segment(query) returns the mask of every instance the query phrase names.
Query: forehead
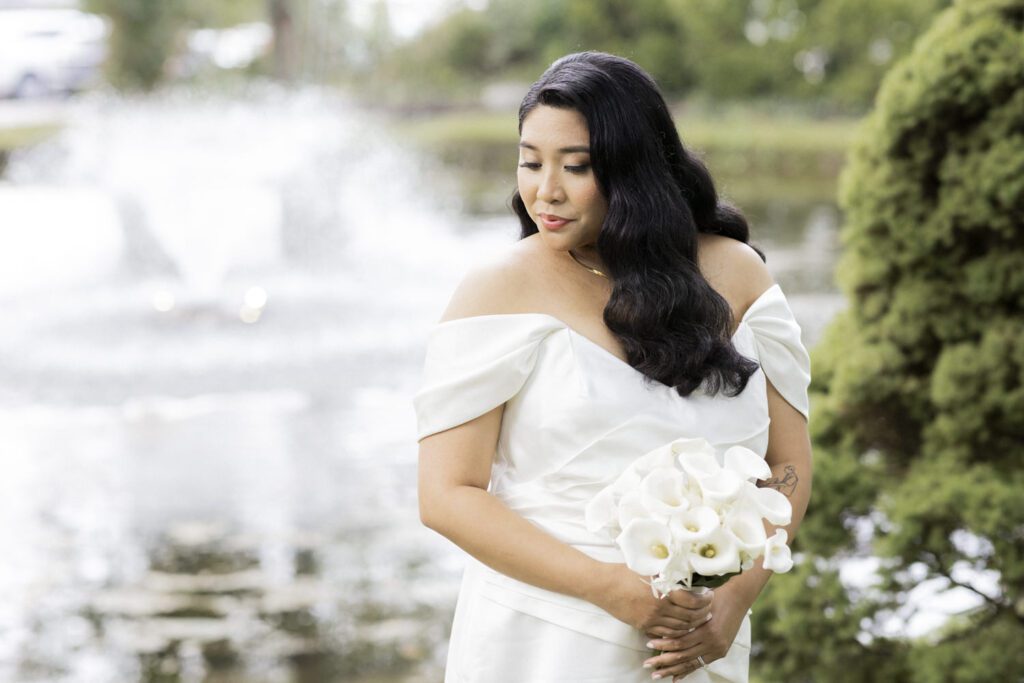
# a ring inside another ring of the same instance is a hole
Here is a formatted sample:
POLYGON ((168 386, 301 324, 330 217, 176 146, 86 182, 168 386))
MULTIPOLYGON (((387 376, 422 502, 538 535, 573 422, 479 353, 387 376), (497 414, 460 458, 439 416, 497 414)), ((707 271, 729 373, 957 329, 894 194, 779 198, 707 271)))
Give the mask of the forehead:
POLYGON ((521 141, 541 149, 589 145, 589 133, 585 118, 577 110, 538 105, 524 118, 521 135, 521 141))

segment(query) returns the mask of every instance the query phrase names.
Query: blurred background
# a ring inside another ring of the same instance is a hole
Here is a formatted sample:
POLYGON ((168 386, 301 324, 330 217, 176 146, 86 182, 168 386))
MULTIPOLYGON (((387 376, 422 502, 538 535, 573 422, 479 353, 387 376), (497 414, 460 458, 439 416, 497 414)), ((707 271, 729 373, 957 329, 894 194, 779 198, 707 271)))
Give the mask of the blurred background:
MULTIPOLYGON (((704 156, 724 196, 742 208, 812 347, 844 301, 833 281, 842 217, 835 196, 847 148, 886 71, 950 2, 929 0, 92 0, 0 2, 0 681, 414 682, 440 680, 462 561, 458 548, 419 525, 415 489, 417 451, 412 408, 426 335, 466 267, 516 239, 519 227, 506 205, 515 183, 516 106, 530 84, 555 57, 582 49, 606 50, 632 58, 655 75, 672 105, 684 142, 704 156)), ((934 628, 953 607, 921 601, 896 632, 914 638, 934 628)), ((852 561, 843 577, 856 585, 869 570, 852 561)))

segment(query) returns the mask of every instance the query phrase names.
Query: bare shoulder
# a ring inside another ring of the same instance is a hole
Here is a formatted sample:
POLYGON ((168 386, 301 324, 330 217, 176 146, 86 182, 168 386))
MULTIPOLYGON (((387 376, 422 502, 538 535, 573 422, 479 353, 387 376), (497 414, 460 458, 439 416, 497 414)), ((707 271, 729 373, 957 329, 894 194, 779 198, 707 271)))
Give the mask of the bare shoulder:
POLYGON ((534 241, 528 238, 515 243, 496 255, 476 264, 467 271, 457 286, 439 322, 461 318, 484 315, 529 312, 530 296, 536 281, 534 276, 538 266, 534 241))
POLYGON ((774 280, 760 255, 748 244, 731 238, 718 235, 700 234, 698 250, 699 265, 704 276, 712 286, 717 291, 731 304, 736 320, 740 319, 755 300, 774 284, 774 280))

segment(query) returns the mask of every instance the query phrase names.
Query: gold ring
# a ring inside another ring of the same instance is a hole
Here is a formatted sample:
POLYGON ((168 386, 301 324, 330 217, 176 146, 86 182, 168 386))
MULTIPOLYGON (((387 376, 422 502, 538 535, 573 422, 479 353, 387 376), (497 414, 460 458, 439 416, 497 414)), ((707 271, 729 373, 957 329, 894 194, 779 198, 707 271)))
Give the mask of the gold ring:
POLYGON ((702 656, 698 655, 697 660, 703 668, 707 669, 707 665, 703 660, 702 656))

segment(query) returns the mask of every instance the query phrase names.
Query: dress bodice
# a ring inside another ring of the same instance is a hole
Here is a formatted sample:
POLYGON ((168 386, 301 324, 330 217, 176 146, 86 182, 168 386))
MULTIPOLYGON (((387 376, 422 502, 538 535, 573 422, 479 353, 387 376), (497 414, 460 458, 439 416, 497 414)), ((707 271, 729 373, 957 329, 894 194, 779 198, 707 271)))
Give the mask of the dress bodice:
MULTIPOLYGON (((779 285, 772 285, 746 311, 731 340, 739 352, 760 364, 742 393, 734 397, 705 394, 700 389, 683 398, 674 388, 651 379, 556 317, 541 313, 494 314, 455 319, 435 324, 428 338, 421 386, 413 399, 419 439, 464 423, 504 403, 504 411, 488 490, 506 505, 557 538, 602 561, 623 562, 621 553, 610 539, 587 531, 584 520, 585 503, 614 480, 632 460, 663 444, 682 437, 705 437, 721 453, 732 445, 744 445, 764 457, 767 448, 769 421, 766 379, 803 415, 808 416, 809 357, 800 339, 800 331, 779 285)), ((540 590, 496 573, 490 579, 522 594, 539 596, 540 590)), ((563 601, 582 610, 597 608, 565 596, 563 601)))

